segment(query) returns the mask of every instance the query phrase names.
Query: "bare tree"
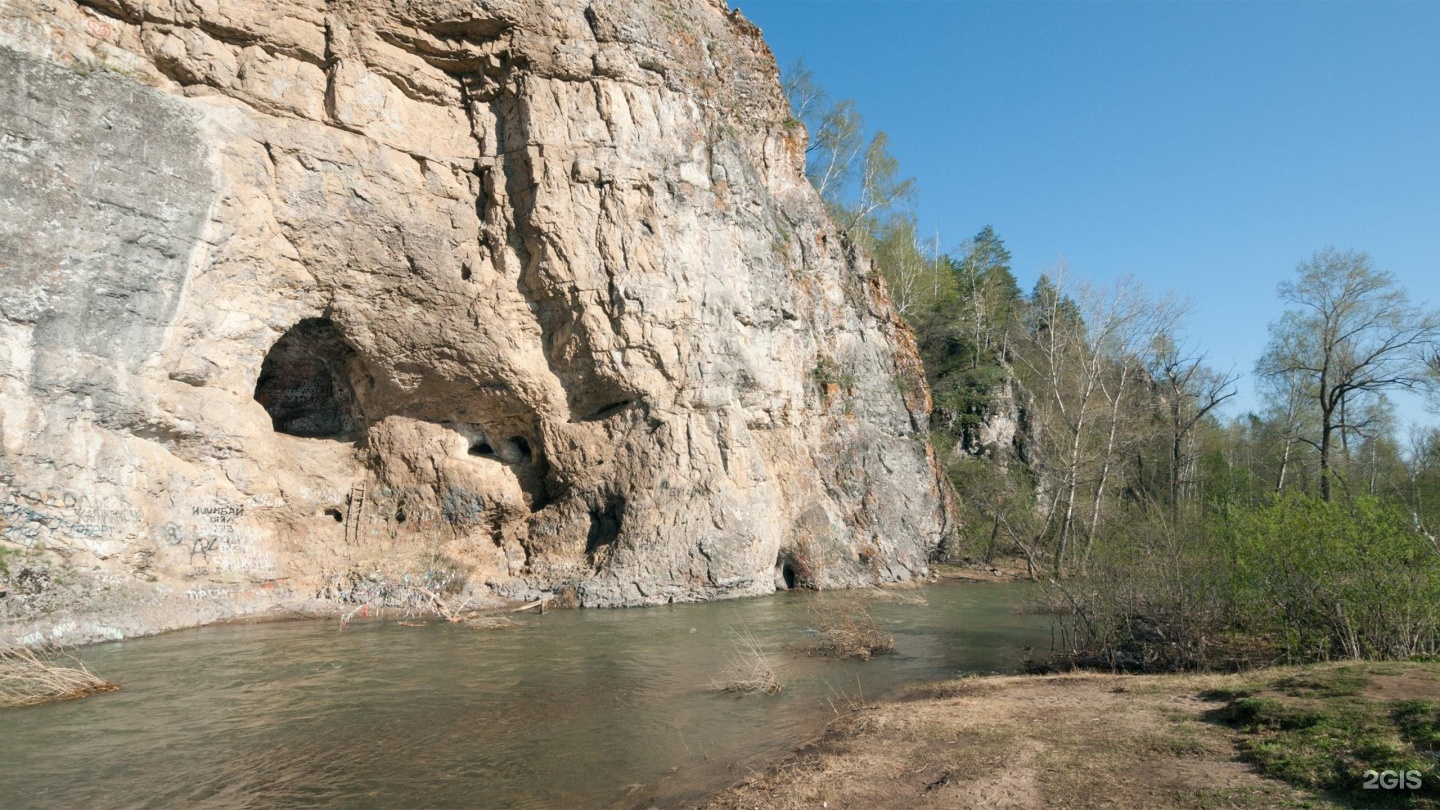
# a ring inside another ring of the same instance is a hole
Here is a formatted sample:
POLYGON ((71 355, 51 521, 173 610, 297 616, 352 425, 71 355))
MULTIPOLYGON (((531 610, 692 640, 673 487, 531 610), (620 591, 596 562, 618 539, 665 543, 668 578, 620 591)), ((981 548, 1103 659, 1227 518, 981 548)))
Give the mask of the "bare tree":
MULTIPOLYGON (((1082 305, 1087 322, 1094 322, 1103 326, 1095 338, 1110 370, 1100 376, 1100 390, 1109 408, 1103 413, 1108 422, 1103 449, 1099 456, 1099 471, 1094 491, 1084 560, 1087 564, 1100 528, 1103 503, 1116 457, 1121 448, 1123 416, 1128 394, 1145 367, 1143 356, 1165 327, 1182 319, 1187 308, 1170 294, 1158 299, 1151 298, 1135 278, 1126 276, 1120 279, 1112 289, 1092 294, 1082 305)), ((1128 445, 1140 441, 1143 429, 1133 424, 1123 432, 1123 442, 1128 445)))
POLYGON ((864 122, 853 100, 847 99, 838 102, 819 118, 818 125, 811 129, 812 134, 807 150, 807 175, 823 199, 833 205, 839 201, 847 185, 855 176, 857 164, 864 148, 864 122))
POLYGON ((876 263, 885 275, 892 303, 897 313, 908 318, 916 315, 927 302, 933 302, 937 294, 934 289, 941 272, 938 267, 938 256, 934 259, 927 255, 928 247, 917 237, 915 217, 907 212, 892 216, 877 228, 868 247, 876 263))
POLYGON ((1286 374, 1260 378, 1261 391, 1269 403, 1262 421, 1266 426, 1279 432, 1281 445, 1281 455, 1275 483, 1275 492, 1280 493, 1284 490, 1293 462, 1296 447, 1307 429, 1306 418, 1308 395, 1305 389, 1305 381, 1297 374, 1286 374))
POLYGON ((859 196, 856 205, 845 212, 846 223, 841 228, 842 233, 849 234, 859 225, 880 216, 900 203, 909 201, 914 196, 915 182, 913 178, 899 179, 899 163, 889 152, 887 135, 882 130, 874 136, 866 148, 860 165, 859 196))
POLYGON ((799 59, 786 70, 782 82, 782 90, 790 104, 792 117, 807 124, 813 120, 824 103, 826 95, 815 80, 814 74, 803 59, 799 59))
POLYGON ((1411 304, 1408 296, 1389 273, 1375 270, 1368 254, 1326 248, 1298 266, 1299 279, 1280 284, 1279 297, 1292 306, 1270 328, 1270 346, 1257 364, 1257 372, 1268 378, 1289 379, 1289 384, 1301 386, 1319 418, 1319 435, 1300 438, 1319 452, 1321 497, 1330 500, 1334 443, 1356 425, 1346 417, 1363 411, 1363 399, 1391 389, 1413 389, 1427 383, 1426 363, 1440 338, 1440 318, 1411 304))
POLYGON ((791 106, 792 116, 804 124, 809 134, 806 171, 808 178, 826 203, 843 234, 849 235, 862 223, 872 224, 883 214, 914 196, 914 180, 898 178, 898 161, 890 154, 888 136, 881 130, 866 143, 865 122, 853 99, 842 99, 827 108, 825 93, 815 82, 813 73, 802 60, 795 63, 786 73, 782 86, 791 106))
POLYGON ((1049 490, 1050 502, 1041 531, 1047 532, 1060 511, 1052 569, 1056 576, 1063 575, 1066 552, 1073 524, 1082 460, 1083 444, 1093 413, 1098 377, 1090 372, 1096 361, 1084 345, 1084 326, 1065 292, 1067 268, 1063 258, 1056 269, 1056 282, 1042 275, 1032 296, 1031 321, 1026 331, 1026 349, 1019 353, 1020 364, 1030 378, 1026 381, 1036 405, 1036 419, 1044 425, 1041 435, 1048 446, 1036 459, 1042 490, 1049 490))
POLYGON ((1055 525, 1056 539, 1053 565, 1056 576, 1063 576, 1078 522, 1084 528, 1082 495, 1090 495, 1087 557, 1100 522, 1100 510, 1123 433, 1120 424, 1128 390, 1133 386, 1141 349, 1149 344, 1157 327, 1178 315, 1174 301, 1157 302, 1148 298, 1133 280, 1123 280, 1110 289, 1076 285, 1076 299, 1066 293, 1065 267, 1062 262, 1055 282, 1044 276, 1034 293, 1024 346, 1016 353, 1024 383, 1033 399, 1045 447, 1039 454, 1040 474, 1054 482, 1046 485, 1051 503, 1042 532, 1055 525))
POLYGON ((1185 451, 1188 438, 1196 425, 1222 403, 1236 395, 1237 372, 1218 373, 1204 363, 1205 357, 1181 346, 1165 331, 1160 331, 1152 354, 1150 371, 1153 380, 1160 387, 1170 440, 1170 464, 1168 487, 1172 518, 1178 515, 1187 460, 1185 451))
POLYGON ((803 61, 799 59, 785 74, 782 87, 790 103, 792 116, 804 124, 809 134, 806 173, 812 184, 827 203, 833 206, 840 201, 846 186, 855 176, 858 161, 864 149, 864 122, 853 99, 843 99, 826 108, 827 96, 815 81, 813 73, 803 61))

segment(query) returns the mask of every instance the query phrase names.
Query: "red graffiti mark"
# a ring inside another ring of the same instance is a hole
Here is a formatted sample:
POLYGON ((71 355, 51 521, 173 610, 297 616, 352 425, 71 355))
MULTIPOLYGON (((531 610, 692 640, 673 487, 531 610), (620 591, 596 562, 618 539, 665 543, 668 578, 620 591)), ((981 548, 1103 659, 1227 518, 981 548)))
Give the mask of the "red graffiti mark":
POLYGON ((93 18, 87 18, 85 24, 88 31, 95 37, 108 40, 114 36, 114 30, 110 25, 100 20, 93 18))

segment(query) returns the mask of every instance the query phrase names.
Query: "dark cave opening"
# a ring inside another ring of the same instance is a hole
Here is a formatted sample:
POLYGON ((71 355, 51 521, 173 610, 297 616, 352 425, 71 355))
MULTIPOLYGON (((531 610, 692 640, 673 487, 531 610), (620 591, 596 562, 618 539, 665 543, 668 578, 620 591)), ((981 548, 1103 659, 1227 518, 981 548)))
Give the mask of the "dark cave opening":
POLYGON ((783 562, 781 568, 782 578, 786 589, 795 589, 797 582, 797 575, 792 565, 788 562, 783 562))
POLYGON ((354 438, 363 430, 363 422, 352 382, 352 369, 356 361, 354 350, 345 342, 332 322, 323 318, 309 318, 301 321, 282 335, 266 355, 255 388, 255 398, 270 414, 274 431, 300 437, 346 439, 354 438))
POLYGON ((474 456, 489 457, 495 454, 494 448, 485 439, 481 438, 474 441, 471 445, 468 451, 469 455, 474 456))
POLYGON ((517 436, 510 439, 516 450, 523 461, 528 462, 532 460, 533 456, 530 446, 527 440, 522 437, 517 436))
POLYGON ((601 548, 613 545, 619 537, 625 509, 625 501, 619 497, 608 500, 603 508, 591 508, 590 513, 590 526, 587 537, 586 553, 593 557, 601 548))

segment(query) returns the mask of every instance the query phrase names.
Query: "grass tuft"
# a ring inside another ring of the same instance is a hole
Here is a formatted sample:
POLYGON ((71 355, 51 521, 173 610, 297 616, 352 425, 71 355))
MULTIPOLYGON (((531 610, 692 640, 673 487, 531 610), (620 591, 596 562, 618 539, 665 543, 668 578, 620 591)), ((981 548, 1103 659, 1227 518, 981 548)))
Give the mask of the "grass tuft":
POLYGON ((64 662, 57 650, 39 650, 0 642, 0 707, 14 708, 79 698, 119 689, 118 685, 104 680, 93 674, 78 659, 64 662))
POLYGON ((775 669, 756 636, 742 624, 739 630, 732 628, 734 647, 729 657, 729 666, 720 678, 712 682, 716 690, 740 695, 751 694, 775 695, 784 689, 775 669))
POLYGON ((809 615, 820 637, 819 651, 829 655, 866 661, 875 655, 893 652, 894 640, 881 621, 874 618, 864 603, 849 597, 816 597, 809 607, 809 615))

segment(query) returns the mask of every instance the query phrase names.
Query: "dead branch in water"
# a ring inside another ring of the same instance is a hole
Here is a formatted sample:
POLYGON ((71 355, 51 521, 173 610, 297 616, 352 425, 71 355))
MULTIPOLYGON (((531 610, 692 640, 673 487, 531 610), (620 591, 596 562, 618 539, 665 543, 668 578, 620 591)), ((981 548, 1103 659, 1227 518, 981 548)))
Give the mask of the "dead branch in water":
MULTIPOLYGON (((466 611, 470 601, 469 597, 457 607, 453 608, 435 594, 427 590, 422 589, 419 591, 432 600, 438 612, 448 623, 463 623, 478 629, 499 629, 516 626, 514 622, 502 615, 481 616, 475 611, 466 611)), ((539 600, 504 612, 514 613, 537 608, 544 612, 545 600, 539 600)))
POLYGON ((431 600, 442 617, 448 622, 462 622, 468 618, 460 613, 468 602, 468 600, 457 610, 453 610, 442 600, 434 593, 425 589, 418 589, 420 592, 431 600))
POLYGON ((83 663, 71 658, 72 667, 62 664, 60 654, 55 650, 41 650, 0 642, 0 707, 20 707, 78 698, 119 689, 119 685, 103 680, 89 671, 83 663))

